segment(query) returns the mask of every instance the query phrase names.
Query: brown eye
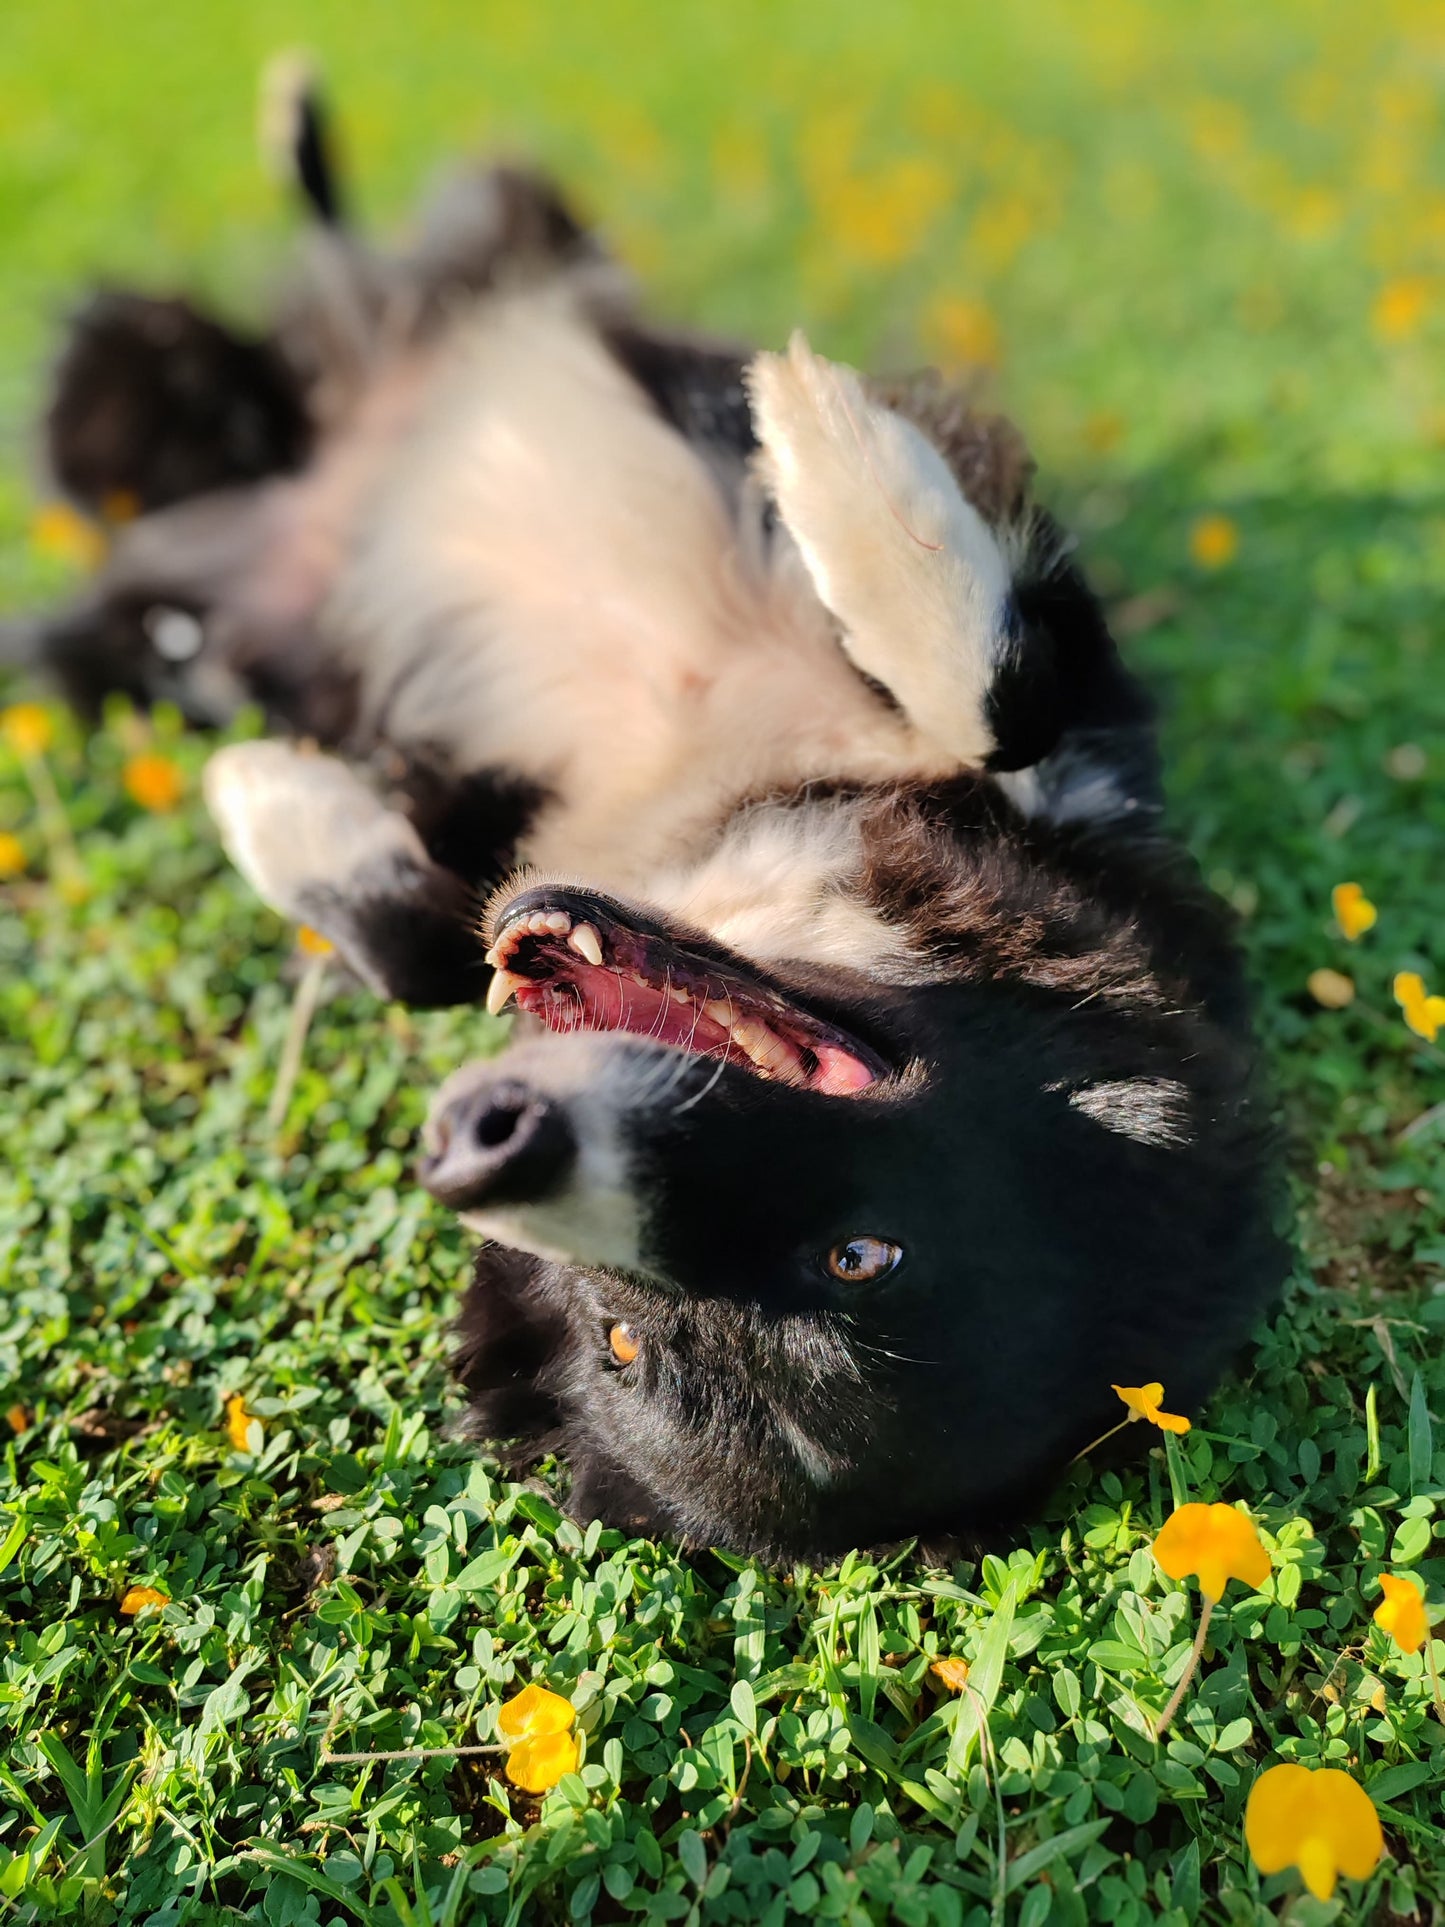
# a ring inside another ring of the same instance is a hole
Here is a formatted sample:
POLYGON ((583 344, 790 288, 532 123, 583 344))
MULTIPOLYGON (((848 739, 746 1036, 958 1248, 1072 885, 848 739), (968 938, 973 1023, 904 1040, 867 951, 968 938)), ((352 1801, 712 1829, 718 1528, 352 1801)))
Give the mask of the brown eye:
POLYGON ((609 1347, 616 1362, 624 1366, 631 1364, 638 1357, 642 1343, 631 1326, 623 1321, 611 1326, 608 1336, 609 1347))
POLYGON ((902 1248, 893 1242, 865 1234, 836 1245, 826 1256, 826 1268, 833 1278, 850 1283, 867 1283, 882 1278, 894 1270, 903 1257, 902 1248))

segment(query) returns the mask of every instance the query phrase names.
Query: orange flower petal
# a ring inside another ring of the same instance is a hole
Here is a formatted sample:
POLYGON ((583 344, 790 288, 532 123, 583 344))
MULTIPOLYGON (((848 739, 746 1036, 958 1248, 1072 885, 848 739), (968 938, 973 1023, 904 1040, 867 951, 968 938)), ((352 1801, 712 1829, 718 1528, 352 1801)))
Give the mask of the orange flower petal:
POLYGON ((1168 1413, 1161 1410, 1151 1415, 1154 1423, 1162 1430, 1180 1435, 1186 1434, 1191 1430, 1192 1422, 1187 1416, 1168 1413))
POLYGON ((951 1657, 931 1663, 930 1670, 949 1691, 961 1692, 968 1682, 970 1669, 968 1663, 961 1658, 951 1657))
POLYGON ((1251 1856, 1261 1873, 1272 1874, 1296 1865, 1311 1893, 1325 1901, 1332 1896, 1339 1871, 1360 1880, 1374 1870, 1385 1848, 1378 1814, 1365 1790, 1347 1773, 1333 1768, 1308 1769, 1292 1762, 1270 1768, 1254 1782, 1245 1808, 1245 1838, 1251 1856))
POLYGON ((21 874, 26 867, 26 855, 24 845, 18 837, 9 832, 0 832, 0 881, 21 874))
POLYGON ((1359 883, 1350 881, 1335 886, 1331 894, 1332 909, 1338 927, 1347 940, 1354 941, 1376 924, 1378 914, 1375 906, 1365 895, 1359 883))
POLYGON ((1157 1410, 1162 1399, 1164 1389, 1161 1382, 1152 1382, 1143 1386, 1129 1387, 1115 1384, 1110 1387, 1129 1409, 1130 1420, 1150 1419, 1157 1410))
POLYGON ((119 1604, 119 1610, 123 1615, 132 1616, 149 1607, 162 1607, 169 1602, 169 1597, 163 1592, 149 1586, 132 1586, 126 1591, 119 1604))
POLYGON ((562 1777, 576 1769, 579 1757, 579 1743, 569 1731, 544 1733, 520 1740, 508 1754, 504 1768, 508 1779, 522 1790, 531 1793, 542 1793, 554 1787, 562 1777))
POLYGON ((1419 1651, 1429 1637, 1429 1622, 1421 1592, 1409 1580, 1389 1574, 1381 1574, 1378 1581, 1385 1598, 1373 1614, 1373 1621, 1393 1639, 1403 1653, 1412 1654, 1419 1651))
POLYGON ((1164 1573, 1177 1580, 1196 1575, 1204 1595, 1219 1600, 1231 1578, 1257 1589, 1268 1577, 1272 1563, 1249 1516, 1225 1504, 1190 1503, 1175 1509, 1154 1541, 1153 1554, 1164 1573))
POLYGON ((184 794, 185 782, 179 767, 168 758, 153 752, 143 752, 128 759, 122 773, 123 784, 130 797, 142 808, 155 813, 165 813, 175 808, 184 794))
POLYGON ((1192 558, 1199 567, 1211 570, 1227 567, 1237 557, 1240 541, 1238 527, 1232 519, 1222 514, 1212 513, 1198 518, 1191 527, 1189 535, 1189 550, 1192 558))
POLYGON ((226 1402, 226 1430, 233 1447, 240 1452, 250 1450, 250 1429, 252 1425, 261 1426, 261 1420, 248 1410, 243 1394, 237 1393, 229 1397, 226 1402))
POLYGON ((41 506, 32 517, 29 540, 36 553, 85 569, 94 569, 104 560, 107 545, 103 532, 66 503, 56 502, 41 506))
POLYGON ((40 755, 50 746, 54 737, 54 725, 46 707, 36 702, 23 702, 11 705, 0 712, 0 733, 14 752, 24 758, 40 755))
POLYGON ((6 1422, 17 1436, 22 1435, 31 1428, 31 1418, 25 1407, 17 1402, 6 1411, 6 1422))
POLYGON ((575 1719, 575 1711, 567 1699, 535 1683, 530 1683, 500 1708, 497 1721, 498 1730, 504 1738, 517 1741, 568 1732, 575 1719))
POLYGON ((302 924, 297 928, 297 946, 306 956, 319 957, 334 954, 335 946, 328 938, 310 926, 302 924))

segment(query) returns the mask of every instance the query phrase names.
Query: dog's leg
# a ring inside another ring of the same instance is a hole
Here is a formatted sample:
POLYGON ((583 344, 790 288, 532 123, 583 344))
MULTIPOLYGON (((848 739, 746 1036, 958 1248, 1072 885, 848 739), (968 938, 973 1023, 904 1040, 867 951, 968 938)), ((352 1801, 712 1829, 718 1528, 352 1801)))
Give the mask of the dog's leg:
POLYGON ((1102 611, 1075 566, 1051 517, 1022 505, 1027 459, 1006 425, 971 416, 947 391, 924 386, 894 407, 869 390, 852 370, 826 362, 796 335, 786 355, 757 356, 748 374, 765 480, 858 669, 883 686, 921 732, 966 767, 1001 773, 1020 808, 1064 820, 1150 818, 1159 804, 1150 704, 1120 661, 1102 611))
POLYGON ((752 362, 748 375, 764 476, 824 602, 842 624, 844 646, 859 670, 885 687, 920 731, 966 766, 984 766, 998 745, 987 714, 988 688, 1014 634, 1010 566, 998 536, 963 494, 943 457, 921 431, 897 412, 871 399, 855 372, 817 357, 799 334, 784 355, 761 354, 752 362))
POLYGON ((353 771, 337 759, 272 740, 229 746, 212 756, 205 773, 205 796, 230 856, 261 897, 282 914, 321 932, 377 995, 423 1007, 474 1001, 482 994, 487 977, 471 891, 457 876, 433 862, 412 823, 378 799, 353 771))

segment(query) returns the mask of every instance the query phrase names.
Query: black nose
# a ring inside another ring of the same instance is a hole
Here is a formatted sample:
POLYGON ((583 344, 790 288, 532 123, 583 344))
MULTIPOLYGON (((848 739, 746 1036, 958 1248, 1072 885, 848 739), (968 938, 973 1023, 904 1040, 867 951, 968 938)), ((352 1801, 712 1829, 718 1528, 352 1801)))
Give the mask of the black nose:
POLYGON ((563 1180, 576 1155, 576 1141, 564 1106, 515 1080, 494 1081, 459 1093, 427 1122, 426 1151, 418 1170, 423 1184, 443 1203, 460 1211, 487 1203, 520 1203, 542 1198, 563 1180))

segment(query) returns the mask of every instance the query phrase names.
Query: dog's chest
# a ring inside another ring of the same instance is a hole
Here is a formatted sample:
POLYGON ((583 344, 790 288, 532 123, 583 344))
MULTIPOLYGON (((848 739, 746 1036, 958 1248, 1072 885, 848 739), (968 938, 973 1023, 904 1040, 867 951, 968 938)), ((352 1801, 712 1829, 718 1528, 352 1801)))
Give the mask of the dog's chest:
POLYGON ((795 554, 762 536, 759 518, 655 412, 589 329, 567 310, 535 302, 498 305, 456 340, 420 418, 366 509, 327 616, 338 647, 360 672, 373 727, 398 747, 438 750, 458 774, 490 769, 534 783, 553 797, 522 852, 530 862, 633 888, 712 843, 742 797, 791 790, 816 779, 876 781, 933 773, 918 734, 855 674, 795 554))

